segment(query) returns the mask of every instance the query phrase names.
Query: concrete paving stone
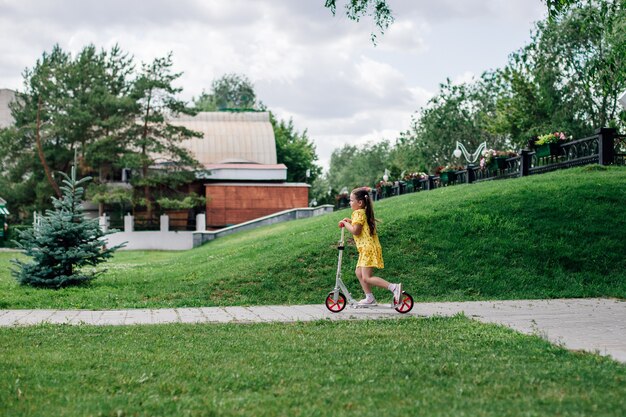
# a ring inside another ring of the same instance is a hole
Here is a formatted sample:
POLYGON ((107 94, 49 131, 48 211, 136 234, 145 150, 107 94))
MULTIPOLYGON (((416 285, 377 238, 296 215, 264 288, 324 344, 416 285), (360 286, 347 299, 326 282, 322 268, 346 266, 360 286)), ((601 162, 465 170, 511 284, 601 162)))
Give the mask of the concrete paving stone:
POLYGON ((105 311, 102 311, 102 313, 98 319, 94 324, 97 325, 124 325, 125 320, 128 313, 126 310, 109 310, 105 311))
POLYGON ((233 306, 231 307, 222 307, 223 311, 232 316, 234 322, 239 322, 246 323, 257 322, 261 320, 260 316, 254 313, 255 310, 256 312, 256 308, 250 308, 238 306, 233 306))
POLYGON ((19 320, 27 316, 32 313, 32 310, 6 310, 9 312, 1 317, 0 318, 0 326, 13 326, 19 320))
POLYGON ((177 310, 181 323, 203 323, 207 322, 207 317, 205 316, 200 308, 182 308, 177 310))
POLYGON ((287 322, 291 320, 288 317, 280 313, 273 309, 269 306, 255 306, 254 310, 258 316, 260 321, 265 322, 287 322))
POLYGON ((180 318, 176 310, 177 309, 151 309, 150 312, 152 319, 152 323, 159 324, 171 323, 175 323, 180 322, 180 318))
POLYGON ((79 311, 65 310, 58 310, 53 313, 49 318, 48 316, 47 322, 51 324, 71 324, 73 319, 79 314, 79 311))
POLYGON ((218 307, 204 307, 206 308, 199 308, 206 318, 206 321, 210 323, 227 323, 232 321, 232 316, 218 307))
POLYGON ((70 319, 69 324, 87 324, 92 325, 96 324, 98 320, 103 313, 103 311, 79 310, 78 314, 70 319))
POLYGON ((312 313, 308 311, 303 311, 293 306, 269 306, 269 308, 273 310, 278 314, 287 318, 283 322, 308 321, 319 320, 325 318, 322 314, 318 315, 312 313))
POLYGON ((50 316, 56 311, 54 310, 34 310, 29 314, 25 315, 21 317, 14 322, 14 325, 34 325, 38 324, 45 323, 50 316))
POLYGON ((318 304, 320 305, 292 305, 293 309, 303 314, 308 315, 316 319, 320 317, 325 318, 329 313, 332 314, 324 305, 318 304))
POLYGON ((152 313, 150 309, 138 309, 134 310, 128 310, 126 316, 124 320, 124 325, 132 325, 149 324, 153 324, 154 322, 152 317, 152 313))

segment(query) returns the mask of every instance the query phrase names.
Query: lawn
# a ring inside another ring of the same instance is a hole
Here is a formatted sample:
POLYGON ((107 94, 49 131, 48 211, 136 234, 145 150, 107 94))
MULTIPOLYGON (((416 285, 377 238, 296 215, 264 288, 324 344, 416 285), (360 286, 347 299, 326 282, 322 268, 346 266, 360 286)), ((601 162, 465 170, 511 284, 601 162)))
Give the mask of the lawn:
POLYGON ((603 357, 566 351, 537 337, 525 336, 500 326, 481 324, 459 316, 451 318, 403 319, 381 321, 347 322, 322 321, 309 323, 236 325, 164 325, 114 327, 49 325, 0 329, 0 408, 6 417, 33 416, 374 416, 382 415, 439 416, 622 416, 626 414, 626 367, 603 357))
MULTIPOLYGON (((442 301, 579 297, 626 297, 626 240, 623 235, 626 228, 626 168, 590 166, 517 179, 451 187, 386 199, 375 204, 386 267, 380 275, 392 282, 401 281, 417 301, 442 301)), ((9 272, 10 260, 17 254, 0 252, 0 308, 72 308, 101 309, 321 303, 333 286, 337 260, 338 220, 351 214, 348 209, 319 217, 278 224, 221 238, 193 250, 182 252, 118 252, 106 266, 109 270, 88 286, 55 290, 34 289, 17 285, 9 272)), ((353 292, 358 295, 358 284, 352 272, 356 263, 356 250, 350 245, 344 258, 344 274, 353 292)))

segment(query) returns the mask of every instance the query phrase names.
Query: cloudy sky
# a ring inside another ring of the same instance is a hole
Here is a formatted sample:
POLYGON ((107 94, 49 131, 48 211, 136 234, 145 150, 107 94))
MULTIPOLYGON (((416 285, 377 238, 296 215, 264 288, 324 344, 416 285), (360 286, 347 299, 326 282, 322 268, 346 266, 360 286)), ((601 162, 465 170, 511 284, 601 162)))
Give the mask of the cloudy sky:
POLYGON ((22 89, 22 70, 32 67, 41 54, 57 43, 65 50, 76 52, 90 42, 106 50, 116 43, 139 61, 148 62, 172 51, 176 70, 184 72, 179 83, 187 100, 210 88, 212 81, 227 73, 245 74, 253 83, 258 98, 282 119, 292 118, 298 131, 306 130, 316 146, 320 164, 326 169, 332 151, 346 143, 357 145, 386 138, 393 139, 410 125, 411 117, 431 97, 446 78, 459 82, 466 81, 486 70, 505 66, 509 54, 528 43, 534 23, 547 14, 542 0, 388 0, 397 21, 373 46, 369 34, 376 29, 368 17, 357 23, 348 20, 340 9, 334 18, 322 0, 0 0, 0 88, 22 89))

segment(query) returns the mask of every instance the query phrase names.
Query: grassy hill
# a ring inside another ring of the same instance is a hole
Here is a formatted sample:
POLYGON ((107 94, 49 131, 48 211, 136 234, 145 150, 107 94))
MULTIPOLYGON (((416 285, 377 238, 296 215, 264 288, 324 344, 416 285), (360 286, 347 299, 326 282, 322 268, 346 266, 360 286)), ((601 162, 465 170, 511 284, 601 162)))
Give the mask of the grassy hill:
MULTIPOLYGON (((626 297, 626 168, 589 166, 519 179, 451 187, 387 199, 376 204, 376 215, 381 221, 379 230, 386 267, 379 275, 392 282, 401 281, 417 301, 578 297, 626 297)), ((333 286, 337 260, 338 220, 350 215, 349 209, 320 217, 279 224, 222 238, 187 252, 119 252, 108 265, 108 272, 88 286, 55 291, 19 287, 8 273, 9 261, 16 254, 0 253, 0 308, 118 308, 321 303, 333 286)), ((350 245, 344 257, 344 276, 354 295, 360 298, 361 292, 353 272, 356 261, 356 249, 350 245)))

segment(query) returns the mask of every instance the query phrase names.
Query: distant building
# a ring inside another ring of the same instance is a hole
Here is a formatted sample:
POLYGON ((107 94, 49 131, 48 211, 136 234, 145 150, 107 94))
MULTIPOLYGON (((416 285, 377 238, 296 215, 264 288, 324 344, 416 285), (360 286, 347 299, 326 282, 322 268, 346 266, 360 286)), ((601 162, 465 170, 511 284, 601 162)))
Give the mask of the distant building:
POLYGON ((14 120, 11 114, 10 110, 9 105, 15 98, 15 91, 8 89, 0 89, 0 129, 14 124, 14 120))
POLYGON ((218 227, 240 223, 287 209, 307 207, 309 185, 302 183, 286 183, 287 167, 277 162, 274 132, 267 112, 202 112, 194 116, 181 116, 169 122, 203 133, 203 138, 195 138, 182 143, 189 150, 208 172, 200 172, 197 176, 203 183, 207 200, 206 224, 210 227, 218 227))
MULTIPOLYGON (((194 116, 180 116, 168 121, 172 124, 184 126, 195 131, 202 132, 203 137, 189 140, 182 143, 201 164, 206 171, 197 173, 197 181, 187 189, 207 196, 206 216, 206 226, 213 228, 236 224, 288 209, 307 207, 309 186, 305 183, 286 183, 287 167, 277 162, 275 137, 268 112, 202 112, 194 116)), ((15 92, 8 89, 0 89, 0 128, 12 125, 14 120, 10 113, 9 104, 15 97, 15 92)), ((127 175, 125 169, 121 174, 122 180, 127 175)))

